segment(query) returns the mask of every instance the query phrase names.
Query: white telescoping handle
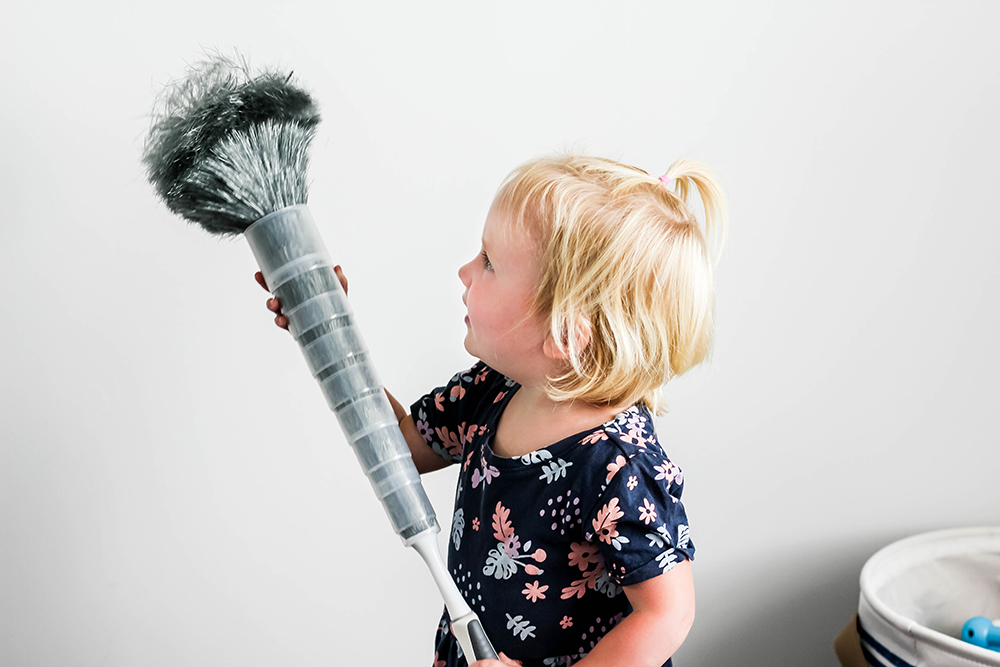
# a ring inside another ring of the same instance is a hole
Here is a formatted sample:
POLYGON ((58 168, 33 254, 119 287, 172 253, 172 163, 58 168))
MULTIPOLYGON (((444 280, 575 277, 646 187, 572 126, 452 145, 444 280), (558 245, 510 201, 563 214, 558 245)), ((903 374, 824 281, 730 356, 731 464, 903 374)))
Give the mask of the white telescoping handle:
POLYGON ((454 581, 447 571, 438 547, 436 535, 428 532, 414 538, 411 545, 422 557, 441 593, 451 619, 451 627, 469 663, 486 658, 498 659, 498 655, 489 640, 478 617, 465 600, 454 581))

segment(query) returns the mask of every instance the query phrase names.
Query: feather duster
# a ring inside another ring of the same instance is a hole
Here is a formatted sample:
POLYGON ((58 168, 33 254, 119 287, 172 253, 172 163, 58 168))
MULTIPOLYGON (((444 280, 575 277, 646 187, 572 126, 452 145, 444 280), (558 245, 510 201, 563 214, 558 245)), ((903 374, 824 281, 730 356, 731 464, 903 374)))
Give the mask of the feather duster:
POLYGON ((190 68, 187 77, 167 86, 157 103, 143 157, 149 181, 170 210, 216 235, 246 237, 271 291, 279 298, 293 334, 398 536, 421 555, 445 599, 454 631, 466 655, 477 658, 497 657, 478 620, 446 570, 436 539, 440 527, 366 347, 321 236, 306 206, 308 150, 321 116, 309 94, 292 84, 292 75, 269 70, 253 75, 245 61, 217 56, 190 68))
POLYGON ((319 110, 309 94, 292 83, 292 75, 266 70, 254 76, 246 62, 218 56, 190 68, 187 77, 166 87, 157 102, 143 157, 149 180, 171 211, 217 235, 238 235, 263 216, 291 205, 307 203, 308 191, 306 180, 309 146, 320 121, 319 110))

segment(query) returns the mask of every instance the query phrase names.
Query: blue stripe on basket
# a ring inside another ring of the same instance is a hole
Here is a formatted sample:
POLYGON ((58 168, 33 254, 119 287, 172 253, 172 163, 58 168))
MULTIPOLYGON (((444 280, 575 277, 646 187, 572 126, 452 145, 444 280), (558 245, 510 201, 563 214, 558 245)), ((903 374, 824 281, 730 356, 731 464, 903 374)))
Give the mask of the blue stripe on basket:
POLYGON ((866 664, 870 667, 885 667, 885 663, 876 657, 867 647, 864 643, 860 643, 861 651, 866 664))
POLYGON ((894 667, 915 667, 892 652, 876 640, 863 628, 859 617, 856 624, 857 630, 862 641, 862 651, 868 664, 878 667, 880 663, 864 644, 867 644, 887 662, 894 667))

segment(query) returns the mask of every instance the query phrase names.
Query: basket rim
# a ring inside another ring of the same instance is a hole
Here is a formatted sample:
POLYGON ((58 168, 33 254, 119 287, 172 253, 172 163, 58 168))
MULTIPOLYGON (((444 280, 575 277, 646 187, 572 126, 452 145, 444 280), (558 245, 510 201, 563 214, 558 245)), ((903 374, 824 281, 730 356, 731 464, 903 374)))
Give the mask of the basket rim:
POLYGON ((874 589, 884 580, 878 577, 879 568, 887 561, 903 558, 903 562, 915 563, 928 561, 942 556, 977 551, 1000 551, 1000 526, 981 526, 938 530, 907 537, 887 545, 872 555, 862 568, 860 579, 861 596, 877 615, 902 632, 945 650, 967 653, 971 649, 979 657, 995 659, 983 664, 1000 664, 1000 654, 971 644, 924 626, 891 609, 874 593, 874 589), (977 549, 969 547, 987 547, 977 549))

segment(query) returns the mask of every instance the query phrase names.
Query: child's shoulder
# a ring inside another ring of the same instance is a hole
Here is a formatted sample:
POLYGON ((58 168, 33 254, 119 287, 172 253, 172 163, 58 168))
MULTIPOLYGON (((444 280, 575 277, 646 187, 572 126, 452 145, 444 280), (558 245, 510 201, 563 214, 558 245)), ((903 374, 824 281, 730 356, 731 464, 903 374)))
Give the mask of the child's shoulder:
POLYGON ((694 547, 690 540, 687 517, 681 499, 685 479, 681 469, 670 460, 656 436, 652 415, 642 406, 634 406, 588 434, 590 451, 587 455, 588 483, 584 488, 591 489, 591 502, 584 504, 582 527, 584 539, 596 544, 602 550, 610 579, 620 585, 637 583, 669 569, 681 558, 693 558, 694 547))
POLYGON ((683 477, 679 467, 671 461, 657 438, 653 417, 643 405, 635 405, 583 436, 579 444, 588 445, 588 456, 592 466, 601 468, 605 475, 603 486, 607 486, 620 470, 627 469, 629 476, 638 475, 637 479, 645 478, 665 482, 668 487, 682 483, 683 477))
POLYGON ((432 391, 429 395, 439 407, 443 404, 452 403, 479 403, 485 398, 498 402, 515 387, 517 384, 481 361, 477 361, 474 365, 466 370, 454 374, 446 384, 432 391))
POLYGON ((584 443, 602 444, 602 450, 631 459, 640 455, 665 456, 655 431, 654 419, 643 405, 635 405, 617 414, 615 418, 601 425, 583 438, 584 443))
POLYGON ((517 383, 490 367, 484 361, 478 361, 468 369, 455 374, 449 382, 447 386, 462 386, 466 388, 476 388, 485 389, 500 385, 509 388, 517 387, 517 383))
POLYGON ((453 462, 458 462, 468 443, 492 429, 501 414, 505 400, 517 384, 480 361, 469 368, 453 375, 447 383, 432 390, 412 404, 410 410, 417 429, 425 441, 443 456, 453 462))

